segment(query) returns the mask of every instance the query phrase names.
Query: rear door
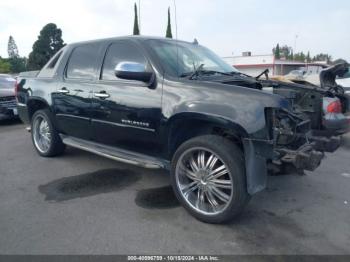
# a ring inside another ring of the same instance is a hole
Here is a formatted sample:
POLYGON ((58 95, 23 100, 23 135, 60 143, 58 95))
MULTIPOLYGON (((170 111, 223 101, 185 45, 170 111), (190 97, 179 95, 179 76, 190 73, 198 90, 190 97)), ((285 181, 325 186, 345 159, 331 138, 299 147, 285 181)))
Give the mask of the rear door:
POLYGON ((155 156, 159 155, 161 149, 159 135, 159 130, 161 118, 161 109, 162 81, 158 81, 157 87, 150 89, 146 83, 139 81, 118 79, 115 75, 114 71, 117 64, 121 62, 131 62, 143 64, 151 70, 153 70, 147 57, 147 53, 137 44, 127 40, 119 40, 110 43, 107 48, 98 83, 93 89, 92 116, 92 122, 94 138, 97 142, 137 152, 155 156))
POLYGON ((77 46, 73 49, 70 55, 64 71, 63 76, 57 87, 57 91, 52 97, 56 115, 56 118, 61 132, 70 136, 85 139, 92 139, 91 120, 91 101, 93 86, 97 78, 97 60, 100 54, 100 43, 88 43, 77 46))

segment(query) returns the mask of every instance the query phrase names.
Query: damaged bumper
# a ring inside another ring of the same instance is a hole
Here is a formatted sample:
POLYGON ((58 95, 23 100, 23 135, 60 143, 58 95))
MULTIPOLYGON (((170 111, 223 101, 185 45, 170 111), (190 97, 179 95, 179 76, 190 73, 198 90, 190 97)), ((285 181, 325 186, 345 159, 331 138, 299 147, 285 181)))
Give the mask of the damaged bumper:
POLYGON ((314 145, 307 144, 296 150, 284 149, 279 149, 278 152, 283 154, 283 155, 280 160, 283 163, 292 164, 296 169, 300 170, 300 169, 304 170, 313 171, 319 166, 324 156, 324 153, 316 150, 314 149, 314 145))

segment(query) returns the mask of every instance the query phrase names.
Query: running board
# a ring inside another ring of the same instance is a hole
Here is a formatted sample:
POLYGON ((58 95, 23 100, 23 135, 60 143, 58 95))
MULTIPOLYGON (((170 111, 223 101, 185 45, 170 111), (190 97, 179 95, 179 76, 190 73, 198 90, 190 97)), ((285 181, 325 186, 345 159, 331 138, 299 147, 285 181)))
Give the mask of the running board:
POLYGON ((138 153, 101 144, 72 137, 66 136, 61 134, 61 136, 63 143, 69 146, 73 147, 108 158, 114 160, 121 162, 138 166, 145 168, 152 169, 158 169, 162 168, 165 169, 169 169, 169 161, 164 160, 138 153))

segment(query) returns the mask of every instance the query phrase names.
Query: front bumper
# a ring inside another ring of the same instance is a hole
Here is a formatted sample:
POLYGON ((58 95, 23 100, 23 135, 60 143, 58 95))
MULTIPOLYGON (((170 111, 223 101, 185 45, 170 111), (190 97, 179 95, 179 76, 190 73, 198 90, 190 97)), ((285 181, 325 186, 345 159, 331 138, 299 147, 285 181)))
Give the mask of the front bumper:
POLYGON ((286 149, 284 149, 286 148, 280 149, 275 150, 282 155, 284 155, 279 159, 282 163, 286 164, 290 164, 293 165, 296 169, 301 170, 305 170, 314 171, 320 164, 324 156, 324 153, 319 151, 315 150, 315 144, 307 144, 302 146, 296 150, 286 149))

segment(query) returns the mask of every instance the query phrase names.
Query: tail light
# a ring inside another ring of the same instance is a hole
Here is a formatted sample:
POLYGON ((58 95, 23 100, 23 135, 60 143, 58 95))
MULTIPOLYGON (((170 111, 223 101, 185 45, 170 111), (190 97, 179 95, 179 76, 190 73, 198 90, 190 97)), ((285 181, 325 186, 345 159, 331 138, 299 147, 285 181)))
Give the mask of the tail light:
POLYGON ((340 113, 342 112, 342 108, 340 100, 336 100, 332 102, 327 106, 327 112, 330 113, 340 113))

